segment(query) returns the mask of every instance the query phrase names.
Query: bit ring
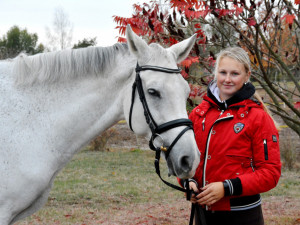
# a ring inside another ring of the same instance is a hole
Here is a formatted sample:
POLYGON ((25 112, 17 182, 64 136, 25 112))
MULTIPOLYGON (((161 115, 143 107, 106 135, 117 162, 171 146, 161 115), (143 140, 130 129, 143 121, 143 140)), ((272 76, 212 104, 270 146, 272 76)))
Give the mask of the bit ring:
POLYGON ((167 147, 164 147, 164 141, 163 137, 159 134, 156 133, 153 137, 152 135, 152 141, 153 145, 156 149, 159 147, 155 146, 154 141, 156 137, 159 137, 161 139, 162 143, 161 147, 160 145, 160 150, 166 152, 167 151, 167 147))

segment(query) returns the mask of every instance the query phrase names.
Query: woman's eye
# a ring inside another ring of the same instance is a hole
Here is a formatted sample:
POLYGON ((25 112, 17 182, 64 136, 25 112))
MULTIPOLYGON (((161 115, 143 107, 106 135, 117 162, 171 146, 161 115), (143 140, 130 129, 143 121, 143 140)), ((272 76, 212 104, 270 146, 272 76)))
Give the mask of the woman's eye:
POLYGON ((160 97, 160 92, 154 89, 150 88, 149 90, 148 88, 148 93, 151 95, 156 97, 160 97))
POLYGON ((220 71, 220 75, 221 74, 223 75, 227 73, 224 71, 220 71))

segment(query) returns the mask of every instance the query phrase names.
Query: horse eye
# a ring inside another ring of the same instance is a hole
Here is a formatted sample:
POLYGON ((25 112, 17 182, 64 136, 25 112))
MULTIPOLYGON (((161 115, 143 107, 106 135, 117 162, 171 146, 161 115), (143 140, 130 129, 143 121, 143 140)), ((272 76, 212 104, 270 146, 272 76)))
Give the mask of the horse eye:
POLYGON ((154 89, 150 88, 149 90, 148 88, 148 93, 151 95, 156 97, 160 97, 160 92, 154 89))

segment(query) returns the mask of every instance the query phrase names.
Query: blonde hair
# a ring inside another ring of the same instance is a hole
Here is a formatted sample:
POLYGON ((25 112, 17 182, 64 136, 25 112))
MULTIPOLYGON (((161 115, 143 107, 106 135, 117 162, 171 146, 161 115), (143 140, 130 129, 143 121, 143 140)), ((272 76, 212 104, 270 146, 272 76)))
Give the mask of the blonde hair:
POLYGON ((267 112, 267 113, 272 119, 274 123, 276 128, 279 132, 280 129, 280 126, 279 125, 273 117, 270 110, 267 107, 263 102, 262 98, 261 97, 258 93, 257 91, 256 91, 253 96, 259 103, 261 103, 262 106, 264 111, 267 112))
POLYGON ((226 58, 224 57, 229 57, 239 62, 244 65, 246 73, 249 73, 247 72, 251 71, 251 62, 249 58, 248 53, 243 49, 239 47, 228 47, 221 51, 220 52, 217 56, 214 72, 214 79, 216 80, 218 69, 221 59, 226 58))
MULTIPOLYGON (((251 72, 251 61, 250 61, 248 53, 243 49, 239 47, 228 47, 221 51, 220 52, 217 56, 214 72, 214 79, 216 80, 218 69, 221 59, 226 58, 224 57, 229 57, 239 62, 244 65, 244 66, 246 73, 251 72)), ((279 126, 278 125, 272 116, 270 111, 263 102, 262 98, 260 96, 256 91, 253 96, 262 106, 264 111, 268 113, 268 115, 272 118, 277 129, 279 130, 279 126)), ((249 79, 247 82, 250 82, 250 76, 249 79)))

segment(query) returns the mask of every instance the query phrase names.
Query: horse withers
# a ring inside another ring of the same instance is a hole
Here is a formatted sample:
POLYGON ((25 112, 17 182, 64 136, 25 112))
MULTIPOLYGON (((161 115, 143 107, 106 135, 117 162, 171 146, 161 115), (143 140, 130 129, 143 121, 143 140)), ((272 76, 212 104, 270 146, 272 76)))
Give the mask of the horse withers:
MULTIPOLYGON (((92 47, 83 49, 58 51, 31 56, 21 55, 14 59, 0 61, 0 211, 0 225, 8 225, 32 214, 42 207, 47 200, 52 185, 56 175, 71 159, 75 153, 97 136, 120 120, 125 119, 129 122, 129 115, 132 99, 132 86, 136 77, 135 70, 137 63, 141 66, 148 65, 173 69, 177 69, 177 64, 186 58, 195 41, 195 36, 166 49, 156 44, 148 45, 128 27, 126 33, 128 44, 116 44, 110 47, 92 47)), ((139 72, 145 97, 151 114, 157 125, 183 118, 187 118, 186 107, 186 99, 189 93, 189 86, 180 74, 148 70, 139 72)), ((194 175, 200 158, 192 130, 187 130, 176 143, 166 160, 170 174, 182 178, 188 178, 194 175)), ((134 95, 135 102, 132 108, 131 122, 132 130, 137 134, 150 138, 152 134, 144 115, 144 109, 138 95, 134 95)), ((171 145, 183 128, 179 126, 163 132, 159 136, 165 146, 171 145)))

